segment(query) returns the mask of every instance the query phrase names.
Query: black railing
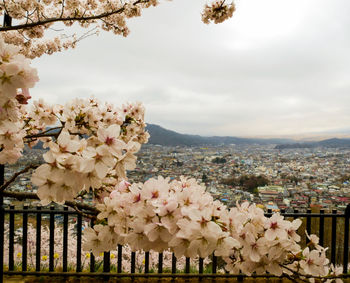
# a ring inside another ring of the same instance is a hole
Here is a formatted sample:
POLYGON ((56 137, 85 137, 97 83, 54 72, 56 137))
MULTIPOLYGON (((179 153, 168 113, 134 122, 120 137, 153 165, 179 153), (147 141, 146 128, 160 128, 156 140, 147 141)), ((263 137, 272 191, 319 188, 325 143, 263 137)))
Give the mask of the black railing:
MULTIPOLYGON (((132 252, 130 256, 130 273, 123 273, 122 269, 123 255, 123 246, 117 245, 117 263, 112 271, 111 256, 110 252, 105 252, 102 260, 97 267, 95 256, 89 254, 89 268, 83 271, 82 260, 82 230, 84 226, 91 225, 91 221, 83 218, 76 211, 70 210, 66 207, 56 210, 54 206, 48 207, 37 207, 33 208, 26 206, 20 209, 13 206, 5 207, 1 206, 0 244, 1 248, 0 269, 1 273, 9 275, 25 275, 84 276, 135 277, 191 277, 195 276, 202 277, 228 277, 233 275, 217 274, 219 260, 214 256, 210 257, 210 268, 204 269, 204 259, 200 258, 194 275, 190 268, 191 260, 186 258, 183 271, 177 270, 177 258, 172 254, 170 266, 163 266, 163 254, 159 252, 157 269, 150 270, 150 255, 147 251, 144 256, 143 272, 136 272, 136 253, 132 252), (59 271, 55 266, 55 219, 58 215, 63 235, 62 256, 62 267, 59 271), (68 253, 69 243, 73 243, 69 236, 69 224, 74 216, 74 235, 76 243, 76 260, 74 269, 68 267, 68 253), (28 269, 28 226, 29 220, 36 231, 35 260, 28 269), (42 226, 48 227, 49 236, 48 243, 49 247, 48 268, 43 268, 41 255, 42 239, 42 226), (21 255, 17 255, 17 260, 21 259, 21 263, 15 267, 15 259, 14 248, 16 237, 21 239, 22 251, 21 255), (8 251, 6 260, 8 264, 4 267, 4 249, 8 251), (4 247, 4 239, 8 240, 8 245, 4 247)), ((320 239, 320 245, 330 246, 330 261, 334 264, 343 265, 343 273, 348 274, 349 254, 349 230, 350 204, 343 213, 333 210, 330 214, 322 210, 318 213, 311 213, 310 209, 307 213, 289 213, 281 212, 287 218, 300 218, 304 221, 300 229, 304 229, 309 233, 316 233, 320 239)), ((304 237, 302 243, 306 244, 308 240, 304 237)), ((269 211, 266 216, 273 215, 269 211)), ((235 277, 243 275, 235 275, 235 277)))

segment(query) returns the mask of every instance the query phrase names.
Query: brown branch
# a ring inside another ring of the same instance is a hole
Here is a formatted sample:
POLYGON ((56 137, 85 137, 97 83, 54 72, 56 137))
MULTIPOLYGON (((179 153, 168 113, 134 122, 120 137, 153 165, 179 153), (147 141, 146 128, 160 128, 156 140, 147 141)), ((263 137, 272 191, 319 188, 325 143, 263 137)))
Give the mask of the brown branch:
POLYGON ((2 185, 0 187, 0 193, 6 189, 11 183, 15 181, 16 178, 22 174, 27 172, 31 169, 35 169, 40 165, 35 164, 31 164, 29 165, 20 171, 19 171, 12 175, 13 176, 2 185))
POLYGON ((43 134, 39 133, 39 134, 30 135, 23 137, 26 139, 31 139, 31 140, 42 137, 53 137, 58 138, 59 134, 57 133, 49 133, 43 134))
POLYGON ((51 128, 42 132, 41 132, 37 134, 30 135, 26 135, 24 138, 28 139, 32 139, 42 137, 56 137, 56 139, 62 130, 63 126, 60 127, 57 127, 51 128), (56 133, 50 133, 48 132, 55 130, 57 130, 60 129, 60 131, 56 133))
POLYGON ((79 209, 75 204, 73 207, 73 208, 76 212, 82 216, 87 218, 96 220, 97 218, 97 216, 95 215, 85 213, 79 209))
MULTIPOLYGON (((82 21, 87 21, 101 19, 116 14, 121 14, 125 9, 124 7, 120 8, 121 9, 110 11, 112 12, 107 12, 96 15, 85 17, 76 17, 78 16, 71 17, 61 18, 63 17, 53 18, 49 18, 45 20, 41 21, 33 22, 28 24, 24 24, 9 26, 4 26, 0 27, 0 32, 2 31, 6 31, 24 29, 29 29, 34 27, 48 24, 56 22, 61 22, 82 21)), ((151 0, 138 0, 131 5, 135 6, 141 3, 147 3, 151 0)))
POLYGON ((310 281, 306 279, 317 279, 322 281, 320 282, 323 282, 329 279, 336 279, 345 277, 341 274, 339 275, 335 275, 331 274, 326 276, 321 277, 319 276, 315 276, 307 274, 301 274, 294 270, 284 265, 279 265, 283 268, 293 273, 294 276, 291 276, 285 273, 284 272, 282 276, 286 277, 291 280, 295 280, 296 283, 299 280, 303 282, 308 282, 310 281))
MULTIPOLYGON (((0 194, 5 197, 9 197, 14 198, 18 200, 31 199, 40 200, 36 193, 26 192, 25 192, 4 191, 0 194)), ((67 206, 74 208, 75 207, 79 209, 80 210, 85 210, 89 212, 87 213, 92 213, 89 215, 97 215, 100 211, 94 207, 90 205, 74 201, 66 201, 64 204, 67 206)))

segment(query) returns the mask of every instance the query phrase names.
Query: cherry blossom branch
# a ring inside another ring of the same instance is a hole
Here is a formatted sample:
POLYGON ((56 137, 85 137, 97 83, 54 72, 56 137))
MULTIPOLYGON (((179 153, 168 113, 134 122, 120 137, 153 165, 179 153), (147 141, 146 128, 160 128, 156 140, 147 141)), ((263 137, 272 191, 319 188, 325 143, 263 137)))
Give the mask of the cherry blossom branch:
POLYGON ((329 279, 337 279, 345 277, 341 275, 330 275, 322 277, 310 275, 304 274, 300 274, 296 271, 284 265, 279 265, 283 268, 293 273, 295 277, 293 277, 289 275, 284 273, 283 276, 288 276, 287 278, 291 280, 293 280, 292 278, 297 281, 293 281, 295 282, 299 282, 295 279, 298 279, 303 282, 308 282, 310 281, 306 279, 316 279, 321 280, 321 282, 323 282, 329 279), (304 277, 305 279, 303 279, 304 277))
POLYGON ((58 138, 58 137, 61 132, 63 128, 63 126, 59 127, 51 128, 47 130, 37 134, 29 135, 28 135, 23 138, 27 139, 31 139, 31 140, 42 137, 53 137, 58 138), (59 130, 57 129, 61 130, 55 133, 50 133, 48 132, 55 130, 59 130))
POLYGON ((95 220, 97 219, 96 215, 93 215, 85 213, 79 209, 75 204, 72 208, 79 214, 84 217, 95 220))
POLYGON ((45 137, 53 137, 58 138, 59 134, 60 133, 50 133, 52 134, 48 133, 44 134, 39 133, 39 134, 25 136, 25 139, 31 139, 31 141, 38 139, 36 138, 45 137))
MULTIPOLYGON (((0 32, 2 31, 6 31, 24 29, 29 29, 38 26, 46 25, 51 23, 58 22, 62 22, 83 21, 87 21, 96 20, 108 17, 116 14, 120 14, 124 12, 125 8, 126 7, 123 7, 116 10, 112 10, 111 12, 107 12, 96 15, 84 17, 84 16, 80 17, 76 16, 72 17, 66 17, 50 18, 40 21, 24 24, 15 25, 11 26, 4 26, 0 27, 0 32)), ((138 0, 131 5, 135 6, 139 4, 144 4, 150 2, 150 0, 138 0)))
POLYGON ((55 136, 60 133, 59 132, 57 133, 52 133, 48 135, 45 135, 54 130, 58 130, 58 129, 62 130, 63 126, 60 127, 57 127, 51 128, 42 132, 38 133, 39 134, 29 135, 25 136, 26 139, 30 139, 34 138, 50 136, 55 136))
POLYGON ((19 171, 12 175, 12 177, 2 185, 0 187, 0 193, 4 191, 10 184, 14 182, 16 178, 22 174, 27 172, 32 169, 36 169, 39 165, 35 164, 30 164, 32 165, 29 165, 20 171, 19 171))
MULTIPOLYGON (((74 201, 65 201, 65 205, 70 207, 76 210, 79 214, 85 214, 81 216, 86 217, 87 213, 82 212, 82 210, 87 210, 90 214, 90 218, 93 217, 99 213, 99 210, 94 207, 90 205, 74 201), (76 207, 78 210, 75 209, 76 207)), ((3 191, 1 194, 3 195, 1 196, 15 198, 18 200, 28 199, 32 199, 39 200, 39 198, 36 193, 26 192, 3 191)))

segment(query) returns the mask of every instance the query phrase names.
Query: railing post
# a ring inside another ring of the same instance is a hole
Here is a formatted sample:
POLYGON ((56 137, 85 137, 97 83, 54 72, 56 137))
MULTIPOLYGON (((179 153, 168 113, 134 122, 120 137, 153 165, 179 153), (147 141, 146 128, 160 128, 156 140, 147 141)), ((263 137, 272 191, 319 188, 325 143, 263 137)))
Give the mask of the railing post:
POLYGON ((213 252, 212 257, 212 272, 214 275, 217 271, 217 258, 213 252))
MULTIPOLYGON (((306 229, 308 234, 311 235, 311 218, 310 214, 312 213, 311 209, 307 209, 307 212, 308 216, 306 218, 306 229)), ((307 237, 306 240, 306 244, 308 244, 310 240, 307 237)))
MULTIPOLYGON (((90 272, 95 272, 95 258, 93 253, 91 251, 90 256, 90 272)), ((94 219, 91 219, 90 224, 91 228, 95 227, 94 226, 94 219)))
POLYGON ((319 241, 321 246, 325 245, 324 244, 324 216, 321 214, 324 214, 324 209, 321 209, 320 211, 321 217, 320 215, 319 226, 319 241))
POLYGON ((67 272, 68 270, 68 216, 67 211, 68 213, 68 207, 64 207, 63 216, 63 268, 63 272, 67 272))
POLYGON ((11 205, 10 208, 9 219, 10 223, 9 230, 9 270, 12 271, 14 270, 14 239, 15 235, 14 232, 14 228, 15 216, 12 210, 14 210, 14 205, 11 205))
POLYGON ((82 218, 81 214, 78 214, 77 217, 77 251, 76 268, 76 272, 80 272, 82 271, 81 260, 81 253, 82 235, 82 218))
POLYGON ((344 248, 343 265, 343 273, 346 274, 347 274, 348 270, 349 252, 349 229, 350 211, 350 204, 348 204, 345 211, 345 215, 344 222, 345 220, 344 229, 345 229, 344 234, 344 248))
POLYGON ((38 271, 39 272, 41 268, 41 219, 41 207, 40 205, 35 208, 37 208, 36 223, 36 271, 38 271))
POLYGON ((106 273, 110 272, 110 252, 104 252, 103 257, 103 272, 106 273))
MULTIPOLYGON (((3 268, 4 258, 3 260, 4 254, 4 215, 3 200, 3 196, 1 192, 0 193, 0 283, 4 282, 3 281, 3 268)), ((0 185, 4 184, 4 173, 5 167, 1 163, 0 168, 0 185)))
POLYGON ((172 273, 174 273, 175 275, 176 271, 176 265, 177 261, 176 257, 174 253, 172 253, 172 273))
POLYGON ((158 273, 163 273, 163 253, 159 253, 158 258, 158 273))
POLYGON ((185 266, 185 273, 190 273, 190 258, 188 257, 186 257, 185 266))
POLYGON ((27 247, 28 225, 28 213, 25 211, 28 210, 28 206, 24 204, 23 209, 23 216, 22 235, 22 271, 27 271, 27 247))
POLYGON ((117 272, 120 273, 122 272, 122 249, 123 251, 122 245, 119 244, 118 247, 118 259, 117 268, 117 272))
POLYGON ((136 266, 135 261, 136 263, 136 252, 131 252, 131 273, 134 274, 135 272, 136 266))
POLYGON ((54 210, 54 206, 50 206, 50 210, 49 235, 49 271, 52 272, 54 271, 54 244, 55 246, 54 239, 55 239, 54 235, 55 223, 54 219, 55 215, 54 210))
POLYGON ((337 219, 336 214, 337 216, 337 211, 338 210, 334 209, 332 211, 332 233, 331 231, 332 236, 331 243, 331 263, 334 264, 336 263, 336 239, 337 235, 336 231, 337 225, 337 219))
POLYGON ((204 265, 204 260, 201 256, 199 259, 199 274, 202 274, 203 273, 204 265))
MULTIPOLYGON (((4 282, 3 281, 3 273, 4 253, 4 215, 3 200, 3 196, 1 191, 0 193, 0 283, 4 282)), ((4 11, 3 25, 4 27, 13 25, 12 24, 12 18, 5 12, 4 11)), ((3 185, 5 180, 5 166, 4 164, 0 164, 0 185, 3 185)), ((1 148, 0 151, 2 150, 1 148)))
POLYGON ((145 273, 149 273, 149 251, 146 251, 145 254, 145 273))

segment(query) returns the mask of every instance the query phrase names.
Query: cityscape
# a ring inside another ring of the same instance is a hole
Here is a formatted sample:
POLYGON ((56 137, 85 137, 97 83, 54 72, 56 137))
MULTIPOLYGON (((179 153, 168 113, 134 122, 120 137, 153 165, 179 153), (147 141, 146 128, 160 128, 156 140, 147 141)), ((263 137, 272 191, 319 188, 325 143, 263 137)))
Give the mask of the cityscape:
MULTIPOLYGON (((204 146, 164 146, 148 144, 143 146, 138 154, 136 168, 128 172, 129 182, 144 182, 150 178, 160 176, 172 178, 178 178, 182 175, 190 178, 194 178, 204 185, 214 198, 220 200, 229 207, 235 206, 237 202, 247 201, 255 203, 260 207, 266 210, 270 209, 276 212, 282 210, 289 212, 296 210, 303 211, 310 209, 317 212, 319 209, 344 211, 350 200, 350 148, 329 148, 325 147, 281 149, 272 144, 266 145, 240 145, 204 146)), ((43 162, 42 155, 44 151, 40 149, 25 150, 24 157, 14 165, 6 166, 5 179, 9 178, 14 173, 22 169, 30 162, 43 162)), ((35 191, 30 182, 30 172, 20 176, 11 186, 11 190, 22 191, 35 191)))

